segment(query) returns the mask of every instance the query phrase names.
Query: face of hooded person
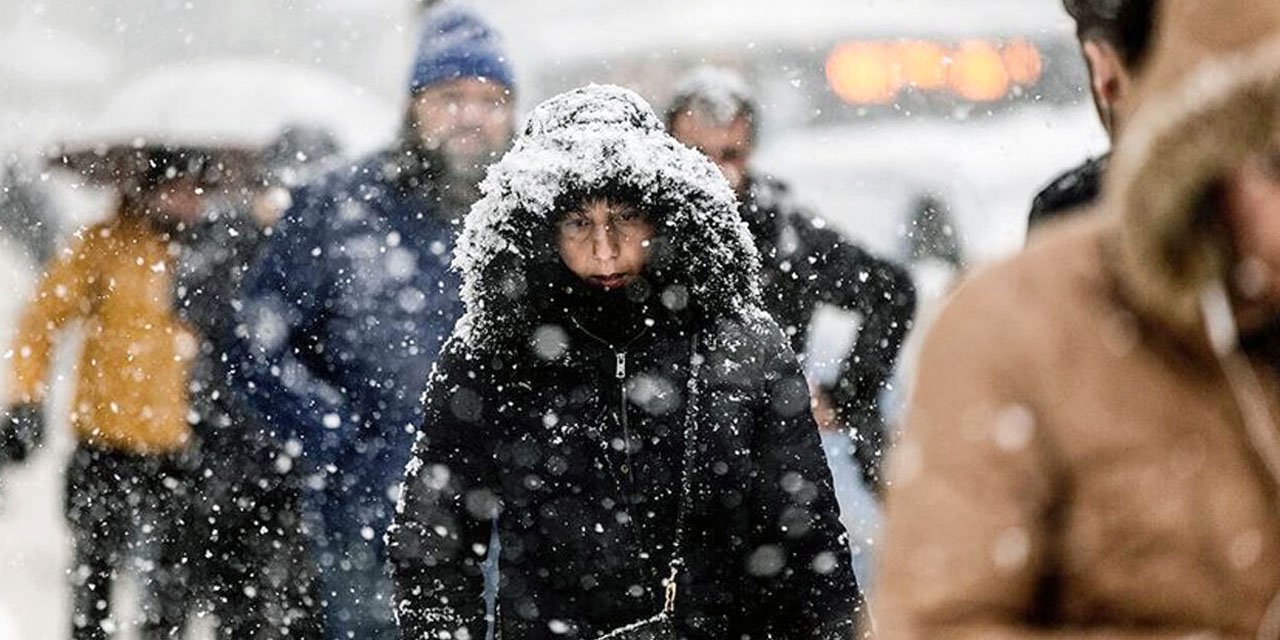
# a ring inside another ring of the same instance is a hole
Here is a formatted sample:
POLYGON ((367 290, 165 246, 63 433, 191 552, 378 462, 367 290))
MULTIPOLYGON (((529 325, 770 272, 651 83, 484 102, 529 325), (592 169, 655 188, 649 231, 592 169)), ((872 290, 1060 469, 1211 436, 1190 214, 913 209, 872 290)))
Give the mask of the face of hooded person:
POLYGON ((1254 155, 1228 174, 1223 183, 1223 207, 1236 253, 1240 261, 1238 283, 1245 296, 1280 307, 1280 145, 1269 153, 1254 155))
POLYGON ((655 231, 646 213, 634 206, 599 198, 585 200, 582 205, 564 213, 556 228, 557 247, 563 263, 578 277, 591 286, 611 290, 624 288, 639 276, 649 262, 650 246, 655 231))
POLYGON ((725 123, 717 122, 714 117, 695 109, 679 114, 672 122, 672 135, 682 143, 701 152, 716 164, 736 193, 741 195, 747 186, 746 179, 747 165, 753 150, 752 127, 747 118, 740 115, 725 123))
POLYGON ((514 123, 514 107, 508 90, 500 84, 476 78, 461 78, 425 87, 415 95, 411 107, 412 120, 422 146, 426 150, 439 153, 452 173, 476 177, 477 183, 485 167, 505 150, 512 135, 514 123))

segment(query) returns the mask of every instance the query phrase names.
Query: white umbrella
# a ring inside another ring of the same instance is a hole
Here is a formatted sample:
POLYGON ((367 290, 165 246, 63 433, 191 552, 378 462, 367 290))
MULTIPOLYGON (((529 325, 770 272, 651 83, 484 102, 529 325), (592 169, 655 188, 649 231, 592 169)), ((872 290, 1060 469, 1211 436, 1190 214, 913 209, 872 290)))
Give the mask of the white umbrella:
POLYGON ((288 127, 296 125, 318 126, 333 132, 348 157, 368 152, 389 141, 400 122, 396 108, 375 98, 359 86, 315 68, 267 60, 223 59, 179 64, 157 68, 122 86, 90 124, 65 138, 55 162, 97 180, 115 181, 129 171, 118 157, 134 148, 159 147, 196 149, 241 156, 254 153, 288 127))
POLYGON ((396 109, 370 95, 364 88, 315 68, 266 60, 230 59, 179 64, 157 68, 122 86, 91 124, 65 140, 68 149, 161 145, 181 147, 255 149, 269 142, 289 125, 309 125, 323 127, 333 132, 348 154, 366 153, 389 140, 399 122, 396 109))

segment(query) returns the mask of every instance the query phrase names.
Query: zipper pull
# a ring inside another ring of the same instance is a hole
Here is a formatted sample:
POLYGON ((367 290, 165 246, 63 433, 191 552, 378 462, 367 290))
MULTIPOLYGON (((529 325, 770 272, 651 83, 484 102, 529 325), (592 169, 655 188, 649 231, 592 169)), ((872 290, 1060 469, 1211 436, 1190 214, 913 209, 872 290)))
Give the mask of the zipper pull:
POLYGON ((626 352, 618 352, 614 355, 616 356, 616 363, 615 376, 619 381, 626 377, 626 352))

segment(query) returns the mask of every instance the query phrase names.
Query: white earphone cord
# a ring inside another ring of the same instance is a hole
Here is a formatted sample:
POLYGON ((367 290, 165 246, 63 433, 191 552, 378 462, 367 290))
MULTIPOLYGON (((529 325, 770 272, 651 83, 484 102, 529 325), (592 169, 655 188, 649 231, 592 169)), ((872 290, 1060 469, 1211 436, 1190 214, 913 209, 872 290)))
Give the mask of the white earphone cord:
MULTIPOLYGON (((1280 437, 1266 401, 1266 394, 1256 371, 1239 350, 1239 335, 1229 298, 1221 282, 1214 282, 1203 289, 1200 296, 1201 309, 1213 349, 1244 422, 1249 440, 1280 490, 1280 437)), ((1280 640, 1280 591, 1269 601, 1256 635, 1257 640, 1280 640)))

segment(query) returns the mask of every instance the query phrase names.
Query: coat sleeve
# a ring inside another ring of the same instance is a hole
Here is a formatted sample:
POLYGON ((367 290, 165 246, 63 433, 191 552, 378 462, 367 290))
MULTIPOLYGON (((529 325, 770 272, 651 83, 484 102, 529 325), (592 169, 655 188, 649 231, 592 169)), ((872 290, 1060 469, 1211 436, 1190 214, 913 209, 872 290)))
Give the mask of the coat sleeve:
POLYGON ((841 365, 838 379, 828 391, 840 418, 852 430, 864 476, 872 487, 879 487, 878 465, 885 446, 885 433, 878 397, 893 374, 895 363, 912 322, 916 304, 915 286, 906 270, 891 262, 877 257, 857 245, 847 241, 832 229, 818 227, 811 221, 797 221, 808 226, 806 242, 813 250, 815 277, 809 285, 821 301, 857 313, 862 320, 854 347, 841 365))
POLYGON ((214 340, 233 331, 238 309, 242 306, 241 293, 247 268, 254 263, 263 245, 263 235, 247 215, 231 211, 221 211, 217 219, 198 228, 191 238, 185 243, 174 271, 175 300, 177 313, 206 340, 214 340))
POLYGON ((1202 637, 1193 629, 1048 629, 1043 625, 1057 572, 1055 517, 1068 475, 1049 426, 1038 423, 1036 398, 1040 397, 1035 354, 1041 345, 1036 336, 1024 334, 1032 322, 1020 315, 1009 288, 993 289, 980 280, 963 287, 939 317, 925 343, 902 440, 891 459, 887 511, 875 616, 882 638, 894 640, 1106 639, 1110 640, 1202 637))
POLYGON ((451 341, 438 360, 425 399, 425 421, 417 437, 405 475, 394 521, 387 534, 395 592, 395 609, 403 640, 468 637, 479 640, 486 636, 483 564, 486 559, 493 523, 500 509, 500 494, 495 472, 491 438, 487 433, 497 392, 482 383, 481 366, 451 341))
POLYGON ((278 438, 298 438, 305 452, 315 457, 347 438, 354 437, 360 418, 351 410, 344 390, 329 383, 313 365, 320 357, 314 331, 324 322, 334 270, 339 268, 331 255, 325 230, 333 208, 331 195, 323 192, 313 194, 302 191, 266 243, 257 262, 244 279, 241 304, 232 333, 223 333, 221 343, 238 386, 278 438))
POLYGON ((839 519, 839 510, 817 427, 809 407, 808 386, 796 358, 778 327, 768 320, 762 337, 766 362, 755 411, 757 417, 752 440, 753 470, 752 496, 750 501, 752 537, 746 561, 748 588, 743 619, 751 627, 740 630, 751 636, 793 640, 846 640, 853 637, 854 621, 862 618, 864 601, 852 570, 847 535, 839 519))
POLYGON ((94 247, 98 241, 97 228, 89 230, 71 247, 50 265, 38 283, 33 297, 21 316, 13 344, 13 379, 8 404, 42 403, 47 396, 49 369, 56 335, 72 320, 86 316, 90 311, 92 290, 96 275, 91 260, 94 247))

